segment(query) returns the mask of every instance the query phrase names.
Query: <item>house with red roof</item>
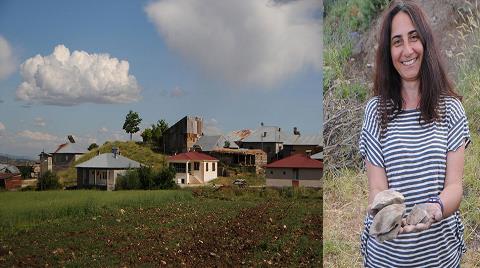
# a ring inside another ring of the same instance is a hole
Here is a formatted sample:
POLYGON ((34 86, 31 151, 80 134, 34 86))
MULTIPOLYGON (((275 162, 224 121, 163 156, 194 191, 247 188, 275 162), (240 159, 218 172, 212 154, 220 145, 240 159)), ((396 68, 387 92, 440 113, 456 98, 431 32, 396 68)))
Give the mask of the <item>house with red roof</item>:
POLYGON ((218 164, 219 160, 213 157, 203 153, 193 151, 191 152, 181 153, 168 157, 167 161, 169 165, 174 167, 176 171, 176 180, 177 184, 181 185, 194 184, 202 184, 214 179, 217 178, 218 164))
POLYGON ((266 165, 265 167, 266 171, 266 185, 276 187, 294 186, 315 187, 321 187, 321 180, 323 173, 323 162, 313 159, 306 155, 302 154, 295 154, 290 156, 266 165))

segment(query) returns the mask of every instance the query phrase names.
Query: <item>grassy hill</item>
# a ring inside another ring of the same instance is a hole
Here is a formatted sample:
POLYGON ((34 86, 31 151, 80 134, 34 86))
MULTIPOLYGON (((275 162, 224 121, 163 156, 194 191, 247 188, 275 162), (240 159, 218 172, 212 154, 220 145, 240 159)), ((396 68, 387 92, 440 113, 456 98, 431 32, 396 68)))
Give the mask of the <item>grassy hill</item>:
POLYGON ((83 155, 81 158, 74 162, 73 166, 67 170, 59 172, 58 175, 65 186, 76 185, 76 170, 74 166, 81 163, 86 161, 94 157, 99 153, 101 154, 111 152, 112 148, 115 147, 119 148, 121 155, 146 165, 151 166, 155 170, 161 170, 166 164, 166 158, 164 155, 153 152, 150 148, 137 144, 136 142, 130 141, 125 142, 121 141, 115 141, 113 142, 107 142, 102 146, 91 151, 83 155))

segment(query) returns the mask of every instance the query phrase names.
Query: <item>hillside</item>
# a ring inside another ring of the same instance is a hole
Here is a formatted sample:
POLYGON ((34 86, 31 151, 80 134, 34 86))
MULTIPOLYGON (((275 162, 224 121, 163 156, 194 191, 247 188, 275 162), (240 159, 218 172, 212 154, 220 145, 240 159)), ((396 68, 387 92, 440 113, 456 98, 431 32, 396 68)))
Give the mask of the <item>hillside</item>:
POLYGON ((166 158, 164 155, 153 152, 150 148, 137 144, 136 142, 130 141, 125 142, 121 141, 116 141, 112 142, 107 142, 102 146, 91 151, 82 156, 81 158, 74 162, 73 168, 72 167, 65 171, 59 172, 58 175, 61 179, 62 183, 66 186, 71 186, 76 185, 76 170, 74 166, 90 159, 94 157, 98 154, 106 153, 111 152, 113 147, 117 147, 120 149, 121 155, 141 163, 145 165, 151 166, 153 169, 158 170, 162 169, 166 164, 166 158))

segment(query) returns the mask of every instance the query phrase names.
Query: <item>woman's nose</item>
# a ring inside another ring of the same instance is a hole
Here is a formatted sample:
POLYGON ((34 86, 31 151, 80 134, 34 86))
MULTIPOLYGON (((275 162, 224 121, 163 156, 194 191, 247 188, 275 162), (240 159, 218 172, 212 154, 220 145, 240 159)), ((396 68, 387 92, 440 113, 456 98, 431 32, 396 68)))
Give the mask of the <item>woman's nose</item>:
POLYGON ((413 49, 410 43, 411 42, 406 41, 408 42, 405 42, 405 44, 403 48, 404 51, 403 52, 406 56, 411 55, 413 53, 413 49))

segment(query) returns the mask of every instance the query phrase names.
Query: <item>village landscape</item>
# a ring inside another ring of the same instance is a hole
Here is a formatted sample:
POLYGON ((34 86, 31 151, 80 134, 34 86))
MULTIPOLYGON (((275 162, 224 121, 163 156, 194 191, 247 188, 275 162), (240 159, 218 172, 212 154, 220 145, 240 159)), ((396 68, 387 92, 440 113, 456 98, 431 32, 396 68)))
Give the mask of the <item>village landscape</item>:
POLYGON ((0 8, 0 267, 236 267, 243 266, 320 267, 322 263, 323 112, 322 99, 322 1, 312 0, 291 1, 277 0, 211 0, 65 1, 61 0, 25 1, 2 0, 0 8))
MULTIPOLYGON (((1 164, 0 185, 0 200, 3 205, 0 209, 1 244, 0 253, 0 266, 83 266, 87 264, 97 266, 128 266, 145 265, 149 266, 208 265, 234 266, 281 265, 317 266, 321 264, 322 184, 323 163, 321 135, 304 135, 296 128, 288 130, 262 123, 254 130, 245 129, 222 135, 203 136, 203 120, 197 116, 186 116, 169 127, 163 119, 142 131, 142 141, 108 141, 101 145, 93 143, 87 148, 79 147, 73 134, 66 137, 66 141, 51 152, 39 151, 39 160, 24 165, 1 164)), ((124 129, 129 135, 137 132, 141 119, 136 112, 130 111, 125 118, 124 129)))

